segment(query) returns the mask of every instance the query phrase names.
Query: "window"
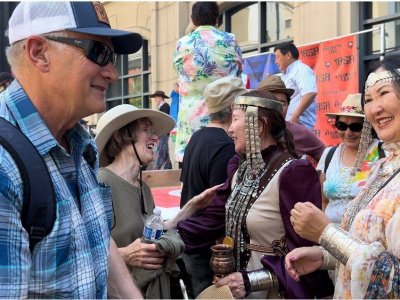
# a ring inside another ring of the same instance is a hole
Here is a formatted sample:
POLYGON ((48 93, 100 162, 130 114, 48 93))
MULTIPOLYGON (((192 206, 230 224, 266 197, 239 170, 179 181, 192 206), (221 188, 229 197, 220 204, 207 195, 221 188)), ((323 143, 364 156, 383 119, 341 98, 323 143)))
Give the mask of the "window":
POLYGON ((106 108, 107 110, 120 104, 129 103, 138 107, 147 108, 149 107, 149 83, 151 80, 151 56, 148 51, 149 47, 148 41, 144 39, 142 49, 136 53, 128 55, 120 55, 117 60, 116 67, 117 70, 120 75, 119 80, 110 85, 106 95, 106 108))
POLYGON ((222 23, 219 29, 234 33, 243 53, 247 55, 251 53, 259 53, 272 51, 275 45, 282 42, 293 40, 293 32, 292 23, 294 2, 275 2, 270 1, 266 2, 246 2, 234 3, 225 7, 227 7, 222 13, 222 23))
MULTIPOLYGON (((384 50, 385 54, 389 53, 394 54, 400 54, 400 2, 360 2, 360 30, 363 30, 375 28, 380 28, 382 23, 384 25, 384 50)), ((360 90, 362 89, 364 80, 366 76, 368 66, 371 61, 378 60, 382 54, 381 51, 381 33, 379 29, 365 34, 361 34, 359 39, 360 49, 360 90)))
POLYGON ((293 37, 293 30, 291 26, 291 22, 293 17, 293 5, 288 2, 266 2, 266 41, 267 43, 289 38, 293 37))
POLYGON ((231 17, 231 22, 232 26, 231 31, 235 35, 239 45, 243 48, 250 46, 254 46, 259 44, 259 31, 260 29, 258 25, 259 23, 259 10, 258 12, 259 4, 254 4, 246 7, 234 13, 231 17))
POLYGON ((388 16, 388 15, 400 12, 400 3, 398 2, 371 2, 372 6, 370 9, 370 18, 375 18, 388 16))
MULTIPOLYGON (((386 52, 389 52, 400 49, 400 18, 399 20, 395 20, 388 22, 384 22, 385 27, 385 39, 384 48, 386 52)), ((368 47, 370 54, 380 54, 381 48, 381 34, 380 30, 377 30, 367 34, 367 38, 370 42, 368 47)), ((377 24, 371 27, 380 29, 381 24, 377 24)))

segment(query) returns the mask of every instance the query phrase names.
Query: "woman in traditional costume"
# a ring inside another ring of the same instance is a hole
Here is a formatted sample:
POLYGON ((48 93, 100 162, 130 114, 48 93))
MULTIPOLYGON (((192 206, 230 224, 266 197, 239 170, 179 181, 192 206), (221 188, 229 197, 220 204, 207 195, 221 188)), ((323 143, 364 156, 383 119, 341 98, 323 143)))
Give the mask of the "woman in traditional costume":
POLYGON ((290 211, 297 201, 312 201, 316 206, 321 207, 321 191, 317 173, 307 160, 296 159, 291 133, 286 129, 285 121, 281 114, 282 106, 271 93, 267 93, 269 99, 258 97, 260 93, 253 91, 236 98, 233 109, 231 126, 228 131, 234 141, 237 154, 231 161, 228 167, 228 179, 224 186, 219 189, 211 206, 201 214, 178 223, 178 230, 186 245, 188 251, 194 253, 211 244, 219 237, 224 235, 233 241, 233 248, 237 271, 219 280, 215 285, 219 286, 227 284, 235 298, 242 298, 246 296, 253 298, 311 298, 324 296, 319 289, 323 286, 327 287, 332 286, 326 271, 318 271, 308 275, 299 282, 293 281, 284 271, 284 257, 287 252, 297 247, 314 244, 300 238, 294 231, 289 219, 290 211))
MULTIPOLYGON (((372 125, 380 139, 384 142, 383 147, 388 153, 387 157, 377 161, 372 170, 365 186, 347 208, 340 226, 332 224, 320 210, 311 203, 297 203, 291 213, 291 219, 294 228, 299 235, 311 241, 319 242, 322 247, 312 247, 296 249, 288 254, 285 260, 288 273, 293 279, 298 280, 304 275, 317 269, 338 267, 338 275, 335 286, 335 298, 400 298, 400 241, 399 237, 400 227, 400 174, 400 58, 392 56, 376 63, 365 84, 364 110, 366 118, 372 125)), ((368 147, 368 139, 361 139, 364 146, 368 147)))

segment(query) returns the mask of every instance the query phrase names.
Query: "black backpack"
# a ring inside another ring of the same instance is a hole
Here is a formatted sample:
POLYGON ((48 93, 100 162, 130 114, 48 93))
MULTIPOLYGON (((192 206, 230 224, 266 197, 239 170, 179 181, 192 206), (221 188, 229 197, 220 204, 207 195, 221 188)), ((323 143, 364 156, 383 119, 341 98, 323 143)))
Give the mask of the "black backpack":
POLYGON ((17 166, 21 176, 23 184, 23 204, 21 212, 21 223, 29 235, 30 250, 33 251, 34 246, 50 233, 53 227, 56 217, 56 205, 54 189, 49 172, 41 156, 35 147, 19 129, 0 116, 0 143, 13 158, 17 166))

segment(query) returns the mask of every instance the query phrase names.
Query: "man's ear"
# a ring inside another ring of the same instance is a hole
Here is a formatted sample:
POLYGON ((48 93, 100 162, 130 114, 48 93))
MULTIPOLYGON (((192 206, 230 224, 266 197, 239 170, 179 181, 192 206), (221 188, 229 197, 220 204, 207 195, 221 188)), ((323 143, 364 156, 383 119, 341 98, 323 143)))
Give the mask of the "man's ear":
POLYGON ((49 68, 49 58, 48 51, 49 47, 44 38, 39 36, 33 36, 28 38, 25 45, 25 49, 27 53, 28 58, 32 65, 42 72, 48 72, 49 68))

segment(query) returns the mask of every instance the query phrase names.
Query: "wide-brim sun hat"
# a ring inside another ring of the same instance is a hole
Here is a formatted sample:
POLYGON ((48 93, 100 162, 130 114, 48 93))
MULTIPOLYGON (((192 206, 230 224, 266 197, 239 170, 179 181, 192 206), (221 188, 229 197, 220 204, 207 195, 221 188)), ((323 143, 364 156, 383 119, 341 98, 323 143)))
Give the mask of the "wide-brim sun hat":
POLYGON ((212 285, 202 291, 196 298, 197 299, 234 299, 233 295, 232 294, 228 285, 225 285, 217 288, 215 285, 212 285))
POLYGON ((104 37, 110 37, 115 53, 120 54, 129 54, 137 52, 142 46, 143 41, 141 35, 137 33, 123 30, 119 30, 111 28, 107 14, 101 2, 92 2, 82 1, 78 2, 56 1, 21 1, 14 10, 9 21, 8 36, 10 45, 16 42, 27 38, 34 35, 39 35, 64 30, 104 37))
POLYGON ((339 116, 343 116, 358 117, 364 118, 365 116, 361 106, 361 101, 362 95, 359 93, 355 94, 348 94, 348 95, 341 105, 341 106, 338 112, 333 112, 325 113, 326 116, 330 118, 334 119, 339 116))
POLYGON ((140 118, 148 118, 151 122, 154 130, 158 136, 161 136, 169 133, 174 128, 175 124, 174 119, 167 114, 153 109, 144 109, 128 104, 121 104, 105 112, 100 118, 96 127, 96 135, 95 140, 100 157, 100 166, 102 167, 107 165, 110 163, 107 158, 104 152, 104 148, 114 132, 120 129, 126 125, 140 118))

